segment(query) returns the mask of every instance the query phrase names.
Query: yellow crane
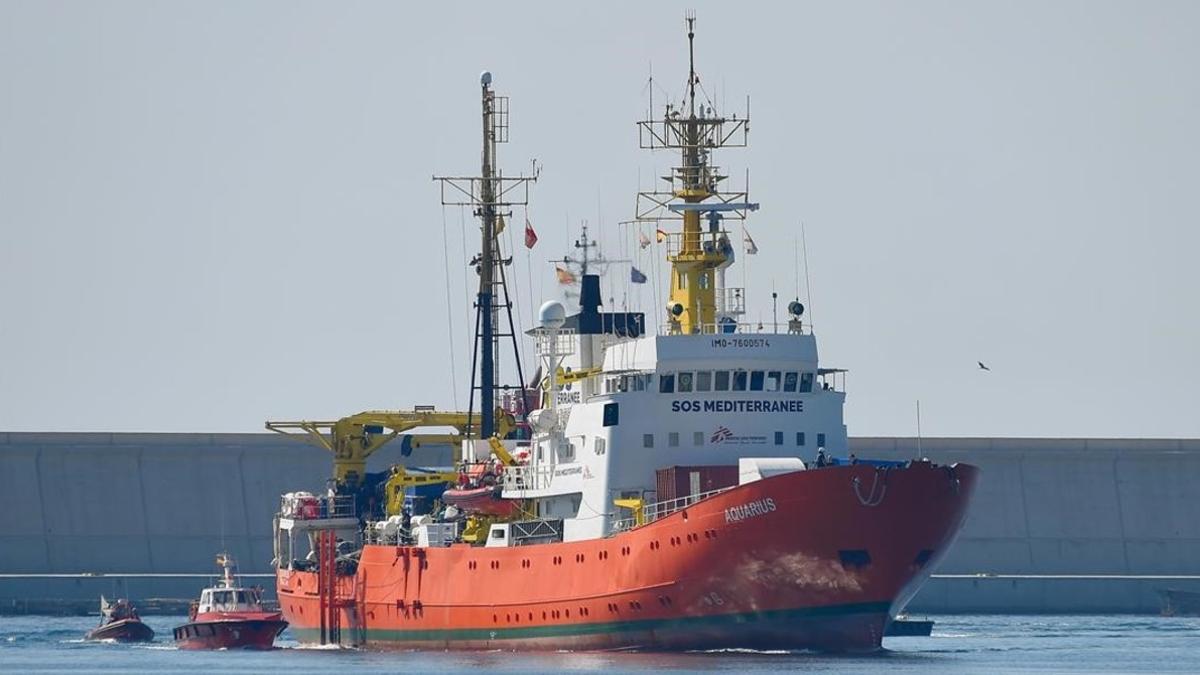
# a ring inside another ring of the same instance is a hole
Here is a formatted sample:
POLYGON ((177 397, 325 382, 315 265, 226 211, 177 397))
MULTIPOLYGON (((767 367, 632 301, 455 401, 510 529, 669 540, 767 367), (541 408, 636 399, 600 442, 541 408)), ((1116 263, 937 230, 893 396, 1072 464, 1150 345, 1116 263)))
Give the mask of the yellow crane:
POLYGON ((400 465, 392 466, 390 475, 385 485, 386 513, 390 516, 399 515, 403 512, 406 487, 436 484, 454 484, 458 479, 459 475, 457 471, 411 471, 400 465))
MULTIPOLYGON (((417 447, 431 442, 448 443, 454 448, 455 464, 459 463, 462 439, 479 432, 479 414, 471 416, 464 412, 437 411, 431 408, 418 407, 411 411, 366 411, 347 416, 335 421, 267 421, 266 429, 291 436, 306 435, 309 442, 333 453, 334 477, 340 487, 357 488, 365 476, 367 458, 381 447, 403 433, 417 447), (455 430, 456 434, 405 434, 413 429, 448 427, 455 430)), ((498 408, 495 414, 497 439, 505 436, 516 426, 512 414, 498 408)))

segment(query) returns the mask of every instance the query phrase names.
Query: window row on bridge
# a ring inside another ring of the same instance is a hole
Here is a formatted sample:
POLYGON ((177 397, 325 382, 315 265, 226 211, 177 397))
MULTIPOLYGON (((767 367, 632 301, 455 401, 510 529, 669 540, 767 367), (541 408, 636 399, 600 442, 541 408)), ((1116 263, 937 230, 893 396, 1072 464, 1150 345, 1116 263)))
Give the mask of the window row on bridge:
POLYGON ((814 373, 810 372, 771 370, 710 370, 683 371, 662 374, 659 378, 659 392, 665 393, 720 392, 761 391, 765 392, 806 393, 813 391, 814 373))

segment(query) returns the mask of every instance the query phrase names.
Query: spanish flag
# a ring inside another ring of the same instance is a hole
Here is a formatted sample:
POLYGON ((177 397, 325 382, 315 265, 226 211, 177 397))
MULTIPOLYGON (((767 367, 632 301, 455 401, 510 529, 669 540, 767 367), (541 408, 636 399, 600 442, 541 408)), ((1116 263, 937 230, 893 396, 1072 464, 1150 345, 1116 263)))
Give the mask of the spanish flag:
POLYGON ((576 283, 576 276, 563 267, 555 266, 556 275, 559 284, 568 285, 576 283))

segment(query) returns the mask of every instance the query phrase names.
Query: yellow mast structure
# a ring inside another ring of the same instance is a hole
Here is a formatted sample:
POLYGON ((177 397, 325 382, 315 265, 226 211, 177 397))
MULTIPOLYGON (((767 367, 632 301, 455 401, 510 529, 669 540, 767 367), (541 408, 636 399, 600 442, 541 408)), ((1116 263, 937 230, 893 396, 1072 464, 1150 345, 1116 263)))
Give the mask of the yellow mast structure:
POLYGON ((746 202, 748 192, 723 192, 719 185, 728 178, 709 162, 712 150, 724 147, 745 147, 749 128, 748 114, 740 119, 717 114, 711 101, 705 95, 697 101, 697 89, 700 85, 694 60, 695 15, 690 13, 686 18, 689 55, 689 72, 685 102, 680 108, 668 103, 663 118, 638 122, 640 146, 647 149, 675 149, 681 152, 681 165, 673 168, 671 175, 663 177, 670 189, 639 192, 637 220, 658 223, 665 220, 682 220, 682 232, 660 232, 667 242, 667 257, 671 265, 670 296, 666 310, 670 333, 688 334, 717 332, 722 315, 741 314, 742 289, 718 289, 716 271, 732 261, 733 251, 726 232, 721 229, 721 221, 726 218, 741 220, 758 205, 746 202), (707 214, 708 232, 702 227, 701 214, 707 214), (736 307, 728 301, 737 297, 736 307))

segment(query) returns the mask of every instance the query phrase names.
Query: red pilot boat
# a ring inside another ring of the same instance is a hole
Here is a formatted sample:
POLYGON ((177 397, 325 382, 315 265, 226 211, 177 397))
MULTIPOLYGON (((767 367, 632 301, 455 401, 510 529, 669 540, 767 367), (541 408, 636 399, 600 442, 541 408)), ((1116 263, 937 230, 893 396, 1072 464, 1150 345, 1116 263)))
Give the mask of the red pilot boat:
POLYGON ((101 624, 87 633, 84 639, 97 641, 104 640, 114 640, 118 642, 139 642, 152 641, 154 637, 154 631, 148 626, 142 622, 133 605, 127 599, 118 599, 110 604, 102 595, 100 602, 101 618, 101 624))
POLYGON ((225 573, 217 585, 203 590, 198 602, 194 602, 189 613, 189 622, 174 629, 174 637, 179 649, 228 649, 232 648, 271 649, 275 639, 288 625, 279 611, 264 611, 260 589, 241 587, 234 577, 235 564, 230 556, 222 554, 217 561, 225 573))

